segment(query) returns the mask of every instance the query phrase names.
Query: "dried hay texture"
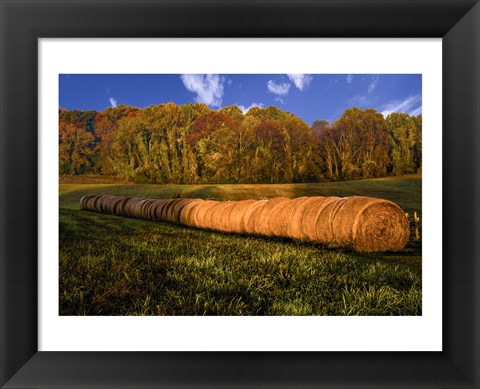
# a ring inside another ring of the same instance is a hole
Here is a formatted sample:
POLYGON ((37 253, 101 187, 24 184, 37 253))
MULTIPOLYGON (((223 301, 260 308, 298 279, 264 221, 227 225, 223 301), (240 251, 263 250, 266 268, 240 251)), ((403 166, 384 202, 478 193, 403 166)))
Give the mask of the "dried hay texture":
POLYGON ((89 194, 82 196, 82 198, 80 200, 80 208, 83 209, 88 209, 87 206, 87 201, 96 196, 95 194, 89 194))
POLYGON ((261 210, 257 215, 257 219, 255 223, 255 230, 256 234, 267 236, 272 236, 269 232, 271 226, 276 223, 272 213, 277 206, 290 201, 290 199, 283 197, 276 197, 278 198, 269 199, 263 206, 261 210))
POLYGON ((295 239, 303 239, 306 237, 303 233, 302 225, 302 221, 304 213, 311 203, 315 202, 318 197, 300 197, 292 200, 293 206, 290 213, 289 219, 288 232, 288 236, 295 239))
POLYGON ((153 215, 154 219, 152 220, 160 221, 164 221, 163 216, 163 211, 166 206, 170 203, 170 200, 168 199, 159 199, 161 200, 157 200, 153 210, 154 216, 153 215))
POLYGON ((170 208, 171 216, 172 220, 169 221, 176 223, 180 223, 181 215, 182 211, 187 205, 191 203, 196 200, 192 199, 184 198, 185 199, 181 199, 173 204, 174 205, 170 208))
POLYGON ((371 198, 359 196, 348 197, 343 204, 332 217, 331 221, 335 244, 350 247, 357 251, 364 252, 393 251, 397 251, 404 248, 408 241, 410 232, 408 220, 401 208, 392 202, 387 200, 371 198))
POLYGON ((234 208, 238 203, 237 201, 228 201, 227 204, 222 210, 219 216, 219 222, 218 227, 219 231, 226 232, 233 232, 232 229, 230 221, 230 217, 231 213, 234 208))
POLYGON ((80 199, 80 207, 87 210, 151 220, 170 222, 217 231, 226 232, 254 234, 302 239, 343 247, 347 247, 360 252, 376 252, 402 250, 408 241, 410 232, 408 220, 402 209, 392 202, 387 200, 358 196, 344 198, 334 197, 300 197, 292 200, 282 197, 265 200, 220 201, 181 198, 177 199, 147 199, 119 196, 87 194, 80 199))
POLYGON ((225 232, 225 229, 228 224, 228 219, 225 223, 224 217, 225 219, 225 212, 228 213, 228 209, 232 207, 235 202, 230 201, 226 201, 219 204, 212 208, 212 212, 210 220, 210 228, 213 230, 225 232))
POLYGON ((180 223, 191 227, 195 227, 197 226, 196 221, 196 209, 199 205, 203 203, 205 201, 202 199, 194 199, 194 200, 187 204, 185 206, 182 210, 180 216, 180 223))
POLYGON ((256 203, 256 200, 243 200, 241 201, 237 201, 230 211, 229 218, 229 222, 230 232, 237 233, 244 233, 244 218, 247 210, 251 204, 256 203))
POLYGON ((197 206, 192 213, 193 214, 195 219, 196 227, 203 228, 208 228, 207 224, 206 223, 206 215, 207 211, 209 211, 211 207, 219 203, 218 201, 208 200, 207 200, 197 206))
POLYGON ((245 213, 243 220, 243 228, 242 232, 249 234, 256 234, 256 223, 258 219, 258 216, 261 212, 268 200, 259 200, 249 205, 245 213))
POLYGON ((114 210, 116 215, 120 215, 125 216, 125 206, 129 199, 130 201, 131 197, 122 197, 121 195, 116 203, 115 208, 114 210))
POLYGON ((98 212, 97 207, 96 207, 98 200, 103 196, 101 195, 95 195, 87 201, 86 206, 88 210, 98 212))
POLYGON ((331 223, 332 217, 337 211, 341 207, 345 200, 345 198, 333 197, 328 197, 318 209, 317 208, 316 217, 313 222, 314 229, 311 235, 311 239, 323 243, 331 244, 335 242, 331 223))
POLYGON ((292 201, 288 199, 288 201, 281 202, 273 207, 270 213, 268 221, 268 236, 284 237, 288 237, 287 231, 289 214, 290 214, 292 201))
POLYGON ((224 206, 224 202, 218 202, 215 204, 211 205, 207 211, 205 212, 204 219, 205 228, 212 230, 214 230, 214 222, 213 220, 217 218, 217 213, 218 209, 224 206))

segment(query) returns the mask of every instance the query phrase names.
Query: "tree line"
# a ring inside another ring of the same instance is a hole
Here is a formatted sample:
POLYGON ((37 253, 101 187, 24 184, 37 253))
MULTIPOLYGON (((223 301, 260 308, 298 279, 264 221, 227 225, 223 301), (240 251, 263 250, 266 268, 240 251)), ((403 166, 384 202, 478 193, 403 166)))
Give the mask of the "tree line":
POLYGON ((213 110, 200 103, 179 105, 168 103, 159 105, 152 105, 143 109, 122 105, 99 112, 59 109, 59 171, 61 175, 99 174, 113 176, 139 183, 278 183, 311 182, 326 180, 351 180, 419 172, 422 165, 422 116, 415 117, 402 113, 392 113, 386 117, 373 109, 348 108, 339 119, 332 123, 319 119, 309 126, 301 118, 272 106, 265 108, 253 107, 245 114, 235 105, 213 110))

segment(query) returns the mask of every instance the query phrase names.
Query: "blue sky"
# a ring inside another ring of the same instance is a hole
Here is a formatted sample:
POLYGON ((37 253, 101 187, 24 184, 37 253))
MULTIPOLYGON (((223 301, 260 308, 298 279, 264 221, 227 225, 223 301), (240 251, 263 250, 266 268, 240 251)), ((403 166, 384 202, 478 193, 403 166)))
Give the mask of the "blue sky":
POLYGON ((252 106, 266 107, 272 105, 299 116, 309 124, 318 119, 332 121, 338 119, 347 108, 356 106, 362 108, 374 108, 385 116, 392 112, 405 112, 411 115, 422 114, 422 74, 235 74, 187 74, 183 75, 175 74, 61 74, 59 78, 59 103, 62 108, 70 109, 103 111, 106 107, 124 104, 142 108, 154 104, 173 102, 180 105, 189 102, 203 102, 213 109, 235 104, 245 111, 252 106))

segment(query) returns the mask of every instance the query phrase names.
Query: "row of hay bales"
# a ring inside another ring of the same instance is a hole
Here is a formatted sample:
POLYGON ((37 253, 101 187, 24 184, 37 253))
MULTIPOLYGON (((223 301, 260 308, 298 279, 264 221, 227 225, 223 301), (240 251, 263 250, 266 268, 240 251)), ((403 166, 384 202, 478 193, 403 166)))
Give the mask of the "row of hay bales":
POLYGON ((388 200, 360 196, 344 197, 301 197, 293 199, 280 197, 264 200, 220 201, 182 198, 176 199, 147 199, 131 197, 92 194, 84 196, 80 201, 81 208, 92 211, 156 221, 172 222, 187 226, 229 233, 250 234, 298 239, 306 239, 316 242, 351 248, 357 251, 369 252, 394 251, 404 248, 409 239, 409 226, 407 217, 400 207, 388 200))

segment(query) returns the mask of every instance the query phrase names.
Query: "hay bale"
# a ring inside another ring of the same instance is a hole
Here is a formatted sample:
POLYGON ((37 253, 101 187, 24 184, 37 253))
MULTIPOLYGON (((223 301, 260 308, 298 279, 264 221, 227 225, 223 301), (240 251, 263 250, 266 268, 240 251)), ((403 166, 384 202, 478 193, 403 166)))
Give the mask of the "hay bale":
POLYGON ((195 227, 197 226, 195 218, 196 214, 196 209, 199 205, 203 203, 205 201, 202 199, 194 199, 182 209, 180 216, 180 223, 191 227, 195 227))
POLYGON ((82 196, 82 198, 80 200, 80 208, 83 209, 88 209, 87 206, 87 201, 96 196, 95 194, 89 194, 82 196))
POLYGON ((142 200, 141 198, 133 197, 128 200, 127 201, 124 206, 124 216, 130 217, 134 216, 132 214, 132 209, 134 205, 138 202, 142 200))
POLYGON ((244 217, 249 206, 257 201, 255 200, 242 200, 235 203, 230 212, 229 218, 229 222, 230 232, 237 233, 244 233, 244 217))
POLYGON ((332 228, 335 244, 350 247, 357 251, 364 252, 398 251, 404 248, 409 239, 409 224, 404 212, 399 206, 392 202, 387 200, 363 197, 361 196, 356 196, 346 199, 344 203, 332 217, 332 228))
MULTIPOLYGON (((222 219, 222 215, 225 210, 232 207, 235 203, 235 202, 230 201, 226 201, 218 204, 213 207, 212 206, 212 211, 210 215, 210 227, 212 230, 219 231, 225 231, 222 229, 224 225, 226 225, 222 219)), ((207 214, 208 216, 208 211, 207 214)), ((227 222, 228 224, 228 219, 227 222)))
POLYGON ((197 225, 196 226, 196 227, 203 228, 207 228, 205 217, 207 212, 213 206, 219 203, 218 201, 208 200, 207 200, 202 203, 201 203, 196 207, 192 213, 195 221, 197 225))
POLYGON ((181 214, 184 207, 194 201, 193 199, 183 198, 173 204, 169 211, 171 220, 169 221, 176 223, 180 223, 181 214))
POLYGON ((119 197, 114 208, 114 213, 117 215, 126 216, 125 213, 125 206, 127 202, 127 201, 131 199, 131 197, 125 197, 121 196, 123 197, 119 197))
POLYGON ((126 205, 126 209, 128 216, 133 217, 140 218, 141 216, 141 206, 145 200, 146 199, 140 198, 133 198, 128 201, 126 205))
POLYGON ((248 206, 243 219, 243 223, 242 232, 249 234, 256 234, 256 223, 258 219, 258 216, 263 208, 263 207, 267 202, 269 200, 258 200, 248 206))
POLYGON ((292 200, 287 200, 289 201, 281 202, 273 207, 270 213, 268 220, 268 224, 267 228, 268 232, 268 236, 284 237, 288 237, 287 230, 289 219, 290 214, 292 206, 292 200))
POLYGON ((301 226, 302 232, 303 237, 314 241, 318 239, 317 229, 323 229, 327 231, 332 227, 327 223, 319 222, 318 220, 322 215, 323 211, 329 209, 328 205, 336 202, 339 199, 336 197, 313 197, 312 200, 308 202, 305 208, 303 213, 301 226))
POLYGON ((96 209, 96 204, 101 197, 101 195, 95 195, 95 196, 88 200, 87 205, 89 210, 92 211, 97 212, 96 209))
POLYGON ((267 200, 258 214, 257 219, 255 225, 255 233, 260 235, 269 236, 269 225, 275 223, 275 218, 272 212, 277 206, 286 202, 290 201, 290 199, 283 197, 278 197, 267 200))
POLYGON ((205 212, 204 219, 204 228, 211 229, 209 230, 214 230, 215 228, 213 222, 214 217, 216 217, 216 210, 220 207, 222 207, 224 203, 222 202, 218 202, 215 204, 211 205, 207 211, 205 212))
POLYGON ((323 243, 330 244, 335 244, 334 236, 332 228, 332 221, 334 217, 338 210, 342 207, 345 202, 347 198, 333 197, 329 197, 324 203, 322 207, 318 210, 317 215, 315 222, 315 236, 310 239, 323 243))
POLYGON ((114 214, 114 210, 115 204, 117 200, 117 196, 107 195, 102 198, 101 207, 101 212, 109 214, 114 214))
POLYGON ((219 218, 219 223, 218 225, 219 231, 226 232, 233 232, 230 220, 230 216, 233 209, 238 205, 238 201, 229 201, 226 206, 222 209, 219 218))
POLYGON ((304 239, 305 235, 303 234, 302 223, 303 215, 306 210, 311 203, 315 202, 316 197, 300 197, 292 200, 291 209, 288 221, 287 236, 296 239, 304 239))
POLYGON ((156 212, 158 207, 166 200, 162 199, 154 199, 153 201, 148 208, 148 216, 149 220, 156 221, 158 221, 157 214, 156 212))
POLYGON ((165 221, 164 218, 163 211, 166 206, 170 203, 170 199, 160 199, 156 201, 156 205, 154 207, 153 211, 154 217, 153 215, 153 220, 158 221, 165 221))

